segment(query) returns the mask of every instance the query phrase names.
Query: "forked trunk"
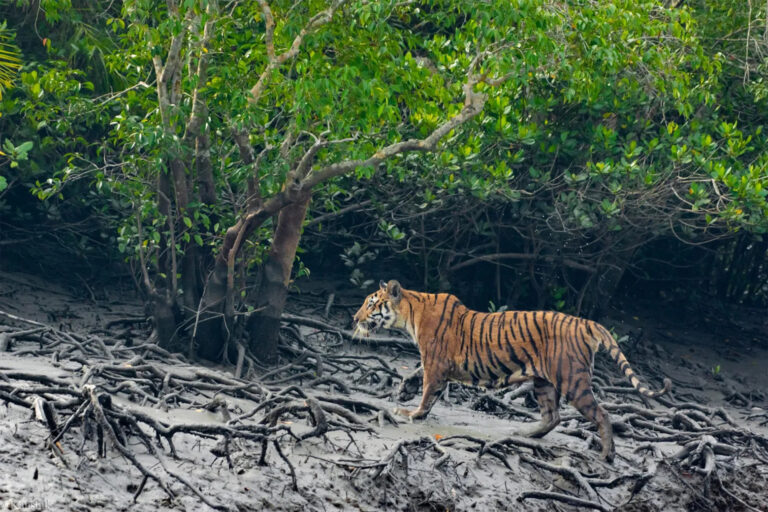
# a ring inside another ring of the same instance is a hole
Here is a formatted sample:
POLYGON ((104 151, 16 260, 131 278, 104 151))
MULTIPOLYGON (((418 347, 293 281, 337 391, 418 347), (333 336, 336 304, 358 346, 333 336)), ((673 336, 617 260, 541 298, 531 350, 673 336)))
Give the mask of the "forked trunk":
POLYGON ((305 198, 284 208, 280 211, 273 241, 267 260, 263 268, 263 276, 257 301, 258 311, 249 318, 248 326, 250 350, 263 362, 270 363, 276 361, 281 317, 286 300, 292 267, 300 239, 302 226, 310 200, 308 193, 305 198))

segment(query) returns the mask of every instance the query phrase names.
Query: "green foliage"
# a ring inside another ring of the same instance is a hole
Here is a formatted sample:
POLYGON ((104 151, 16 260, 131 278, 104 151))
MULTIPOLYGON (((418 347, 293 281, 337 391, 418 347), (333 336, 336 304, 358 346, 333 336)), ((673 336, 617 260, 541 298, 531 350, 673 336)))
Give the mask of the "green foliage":
MULTIPOLYGON (((230 17, 207 11, 208 2, 183 2, 178 13, 169 12, 165 2, 125 1, 120 14, 104 21, 116 48, 104 56, 104 67, 131 87, 99 111, 111 116, 109 140, 98 149, 100 157, 111 163, 106 168, 92 164, 94 158, 70 158, 67 166, 35 189, 41 198, 56 195, 64 183, 87 173, 98 190, 130 205, 129 211, 139 213, 144 239, 140 241, 134 214, 127 214, 120 228, 121 250, 137 256, 143 248, 153 255, 153 241, 171 234, 162 228, 168 223, 153 205, 158 199, 147 187, 161 173, 168 173, 168 160, 180 157, 192 168, 195 142, 184 141, 184 125, 191 113, 193 92, 198 85, 196 74, 184 74, 180 82, 181 97, 163 121, 155 87, 149 86, 156 68, 153 59, 166 60, 170 41, 185 30, 180 57, 193 68, 206 53, 210 61, 206 82, 199 92, 205 99, 208 112, 204 125, 211 138, 211 158, 216 167, 217 203, 211 204, 193 203, 174 236, 182 241, 218 245, 227 227, 235 223, 240 206, 238 196, 244 192, 252 171, 234 150, 232 132, 243 127, 258 127, 249 135, 254 148, 280 147, 288 136, 299 139, 286 153, 268 149, 260 163, 257 179, 262 196, 269 197, 282 190, 287 172, 306 150, 311 134, 322 134, 326 140, 350 139, 347 143, 330 144, 316 155, 316 166, 351 159, 367 157, 385 145, 425 134, 460 109, 461 86, 468 64, 477 51, 504 40, 511 28, 505 25, 514 17, 504 2, 489 3, 480 11, 473 2, 456 2, 448 11, 440 4, 420 7, 389 2, 353 3, 338 11, 331 22, 305 37, 294 62, 275 70, 255 109, 248 104, 249 92, 267 65, 264 36, 264 15, 255 1, 235 5, 230 17), (215 17, 215 30, 205 49, 201 47, 201 26, 215 17), (209 208, 208 217, 219 221, 211 227, 192 215, 202 207, 209 208), (427 33, 412 33, 411 24, 434 25, 427 33), (487 21, 488 29, 480 28, 480 19, 487 21), (477 13, 478 20, 469 20, 470 13, 477 13)), ((277 23, 273 39, 277 54, 287 50, 309 19, 329 4, 325 2, 307 2, 298 7, 290 2, 272 2, 270 8, 277 23)), ((389 223, 380 228, 395 241, 405 236, 389 223)), ((261 230, 251 247, 257 248, 270 237, 270 230, 261 230)), ((370 178, 377 169, 358 167, 356 178, 370 178)), ((398 172, 393 164, 386 168, 398 172)))
POLYGON ((12 87, 16 75, 22 64, 21 55, 21 50, 12 42, 14 38, 14 33, 7 28, 7 22, 3 21, 0 25, 0 100, 2 100, 3 92, 12 87))
MULTIPOLYGON (((732 93, 736 60, 707 45, 712 41, 729 41, 725 34, 744 28, 745 5, 739 5, 740 15, 720 26, 717 8, 732 9, 731 3, 707 2, 709 11, 698 4, 667 9, 656 2, 612 1, 562 9, 526 2, 513 3, 514 30, 509 34, 514 56, 500 64, 511 79, 490 92, 485 110, 460 137, 452 138, 439 155, 411 155, 388 165, 388 173, 402 184, 390 186, 379 181, 361 191, 378 205, 375 222, 393 210, 399 213, 384 225, 394 225, 406 236, 396 241, 385 230, 360 235, 390 246, 395 254, 412 253, 429 262, 422 267, 430 273, 413 277, 441 287, 470 277, 456 275, 450 270, 455 261, 490 252, 518 254, 535 251, 540 259, 504 262, 505 288, 539 295, 527 301, 533 307, 568 308, 584 301, 584 308, 599 299, 590 293, 580 299, 580 287, 597 285, 588 275, 561 264, 566 261, 594 268, 597 277, 610 268, 626 268, 628 255, 661 236, 703 244, 743 231, 758 234, 768 231, 766 139, 758 113, 765 112, 748 105, 752 100, 732 93), (745 110, 755 114, 752 124, 739 121, 745 110)), ((754 30, 765 17, 763 5, 753 13, 754 30)), ((430 114, 422 107, 416 123, 430 114)), ((349 180, 346 190, 356 191, 357 184, 349 180)), ((750 76, 762 81, 753 67, 750 76)))
MULTIPOLYGON (((315 154, 314 169, 348 159, 364 159, 389 144, 424 136, 462 109, 467 68, 479 51, 504 49, 480 66, 488 78, 505 77, 504 83, 476 85, 488 98, 482 113, 444 138, 437 153, 408 153, 317 186, 312 208, 328 212, 369 199, 372 207, 349 222, 308 241, 320 251, 328 247, 327 236, 338 236, 346 246, 345 260, 356 286, 367 286, 369 267, 392 253, 433 287, 448 287, 460 262, 492 252, 528 256, 492 262, 505 290, 539 296, 535 306, 567 309, 596 298, 581 291, 613 268, 626 268, 634 252, 659 237, 702 243, 743 233, 768 233, 768 139, 764 131, 768 91, 762 32, 766 6, 706 0, 668 8, 663 2, 618 0, 564 4, 529 1, 348 2, 325 24, 301 32, 330 2, 270 1, 276 54, 285 53, 302 33, 297 53, 261 77, 269 66, 265 16, 257 1, 221 5, 211 0, 172 2, 145 0, 93 3, 75 8, 69 0, 42 1, 39 35, 17 29, 17 41, 30 61, 19 72, 16 88, 0 98, 4 158, 0 163, 0 190, 22 185, 44 200, 71 202, 99 213, 123 257, 136 261, 145 258, 149 271, 165 275, 159 259, 200 249, 214 255, 245 209, 250 185, 268 199, 286 189, 286 178, 319 136, 328 142, 315 154), (201 131, 208 139, 214 196, 203 198, 197 139, 185 137, 197 98, 204 102, 201 131), (161 103, 158 69, 167 63, 175 37, 179 45, 179 75, 165 109, 161 103), (177 203, 172 162, 179 162, 192 183, 188 205, 177 203), (244 164, 234 135, 245 131, 259 166, 244 164), (726 35, 749 28, 752 46, 726 35), (254 105, 251 90, 263 78, 263 89, 254 105), (212 21, 209 40, 203 30, 212 21)), ((262 263, 274 232, 268 221, 245 242, 246 268, 262 263)), ((21 24, 32 3, 18 0, 8 20, 21 24)))
POLYGON ((7 157, 10 161, 10 167, 14 168, 18 167, 20 161, 26 161, 28 158, 28 152, 33 148, 34 144, 32 141, 27 141, 16 147, 9 139, 5 139, 2 146, 5 151, 6 152, 0 151, 0 156, 7 157))
POLYGON ((497 312, 502 312, 507 310, 507 305, 498 306, 491 300, 489 300, 488 305, 488 311, 492 313, 497 312))

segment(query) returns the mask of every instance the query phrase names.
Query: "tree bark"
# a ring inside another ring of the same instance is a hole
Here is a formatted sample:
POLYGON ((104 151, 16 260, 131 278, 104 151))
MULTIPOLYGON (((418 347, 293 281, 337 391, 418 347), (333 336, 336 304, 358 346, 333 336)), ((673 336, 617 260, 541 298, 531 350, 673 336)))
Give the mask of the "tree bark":
POLYGON ((201 296, 200 291, 202 279, 200 269, 201 260, 203 255, 200 247, 192 243, 186 244, 185 251, 181 259, 181 303, 183 307, 183 318, 189 318, 196 310, 201 296))
POLYGON ((174 350, 177 339, 177 328, 178 320, 174 304, 162 293, 154 293, 150 300, 150 306, 152 311, 154 331, 154 335, 159 346, 167 350, 174 350))
POLYGON ((224 307, 227 291, 227 265, 225 260, 217 258, 212 272, 207 282, 204 293, 195 316, 193 331, 193 341, 197 346, 197 354, 202 358, 213 361, 218 360, 222 352, 227 329, 227 325, 224 321, 224 307))
POLYGON ((302 225, 306 215, 311 196, 306 193, 304 198, 282 209, 279 215, 272 246, 262 272, 263 276, 257 301, 259 311, 251 316, 248 321, 249 343, 251 351, 263 362, 272 363, 276 360, 279 337, 280 320, 287 297, 291 271, 300 239, 302 225))

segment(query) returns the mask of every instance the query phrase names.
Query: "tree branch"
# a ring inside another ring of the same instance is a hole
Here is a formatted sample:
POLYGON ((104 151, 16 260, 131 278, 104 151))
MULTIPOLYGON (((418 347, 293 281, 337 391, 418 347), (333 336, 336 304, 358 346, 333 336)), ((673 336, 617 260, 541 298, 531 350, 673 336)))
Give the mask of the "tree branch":
MULTIPOLYGON (((484 75, 478 75, 475 71, 483 59, 497 52, 485 51, 477 55, 469 66, 466 82, 463 87, 464 93, 464 105, 460 112, 439 126, 423 139, 411 139, 389 145, 381 149, 365 160, 349 160, 328 165, 316 171, 311 170, 299 183, 287 183, 284 190, 274 195, 256 210, 251 210, 234 226, 228 230, 219 256, 225 264, 230 260, 229 253, 236 247, 256 228, 287 205, 299 200, 312 190, 314 186, 331 178, 342 175, 362 166, 375 166, 387 159, 406 152, 413 151, 430 152, 436 150, 440 140, 456 128, 474 117, 481 112, 488 98, 485 94, 474 91, 474 86, 479 83, 488 81, 484 75)), ((495 79, 494 83, 500 83, 501 79, 495 79)), ((340 141, 329 141, 328 144, 333 143, 340 141)))
POLYGON ((369 199, 347 206, 336 211, 331 211, 315 217, 304 225, 305 229, 323 222, 330 219, 343 215, 349 212, 360 210, 371 204, 372 200, 369 199))
POLYGON ((191 114, 186 127, 184 138, 186 141, 190 141, 199 135, 207 112, 206 105, 201 97, 200 90, 204 87, 207 80, 207 72, 210 55, 209 52, 211 39, 216 21, 215 17, 218 11, 218 2, 215 0, 209 0, 207 11, 208 19, 205 24, 203 30, 203 36, 200 45, 200 53, 196 75, 196 84, 193 93, 191 114))
POLYGON ((484 77, 476 74, 474 70, 479 64, 481 58, 491 54, 487 52, 483 52, 474 58, 468 70, 467 80, 463 86, 464 96, 464 106, 460 112, 438 127, 424 139, 411 139, 395 143, 384 147, 365 160, 350 160, 332 164, 310 173, 302 182, 302 188, 309 189, 320 183, 336 176, 342 175, 359 167, 376 166, 386 160, 405 152, 416 151, 428 152, 435 151, 440 140, 453 130, 471 119, 481 112, 487 100, 487 95, 473 91, 477 83, 485 81, 484 77))
MULTIPOLYGON (((186 35, 187 28, 192 16, 192 10, 190 10, 185 17, 179 33, 172 39, 165 62, 164 64, 159 55, 153 56, 153 62, 157 79, 156 87, 158 94, 158 101, 163 124, 166 128, 170 128, 170 119, 168 112, 171 105, 167 87, 169 81, 176 73, 180 66, 181 62, 180 56, 181 50, 181 46, 186 35)), ((178 8, 175 3, 168 1, 168 7, 170 13, 178 14, 178 8)))
POLYGON ((596 268, 572 260, 564 259, 553 256, 543 256, 533 253, 496 253, 485 255, 477 256, 451 266, 448 270, 454 272, 465 267, 473 265, 482 262, 490 262, 505 259, 530 260, 543 260, 549 262, 557 262, 563 264, 564 266, 584 271, 590 273, 596 273, 596 268))
POLYGON ((294 39, 289 49, 277 56, 274 45, 274 34, 275 24, 272 12, 266 0, 258 0, 264 16, 266 25, 265 42, 268 60, 267 66, 261 74, 257 82, 250 90, 250 96, 248 100, 251 105, 256 104, 259 100, 271 76, 273 71, 288 60, 295 58, 306 35, 331 20, 335 12, 344 2, 340 1, 336 2, 331 6, 313 16, 294 39))

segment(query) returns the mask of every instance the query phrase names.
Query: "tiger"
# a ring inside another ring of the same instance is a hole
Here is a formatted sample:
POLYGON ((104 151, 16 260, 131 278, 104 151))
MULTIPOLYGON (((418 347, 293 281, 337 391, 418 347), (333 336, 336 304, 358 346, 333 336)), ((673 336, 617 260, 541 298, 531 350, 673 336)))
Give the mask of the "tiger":
POLYGON ((648 398, 660 397, 671 389, 671 380, 665 377, 663 390, 651 391, 640 383, 614 338, 605 327, 594 321, 559 312, 543 311, 510 311, 486 313, 472 310, 464 306, 456 296, 445 293, 425 293, 404 289, 398 281, 380 282, 380 289, 369 295, 354 316, 354 335, 364 337, 381 328, 406 330, 418 347, 423 371, 423 385, 421 401, 415 411, 397 407, 394 412, 411 420, 425 418, 449 380, 489 388, 497 388, 532 380, 534 395, 540 408, 541 420, 533 429, 521 434, 533 437, 543 437, 560 423, 559 406, 561 394, 588 420, 596 425, 601 439, 601 458, 611 463, 615 455, 612 426, 608 413, 596 400, 592 388, 594 355, 600 347, 605 348, 636 391, 648 398))

